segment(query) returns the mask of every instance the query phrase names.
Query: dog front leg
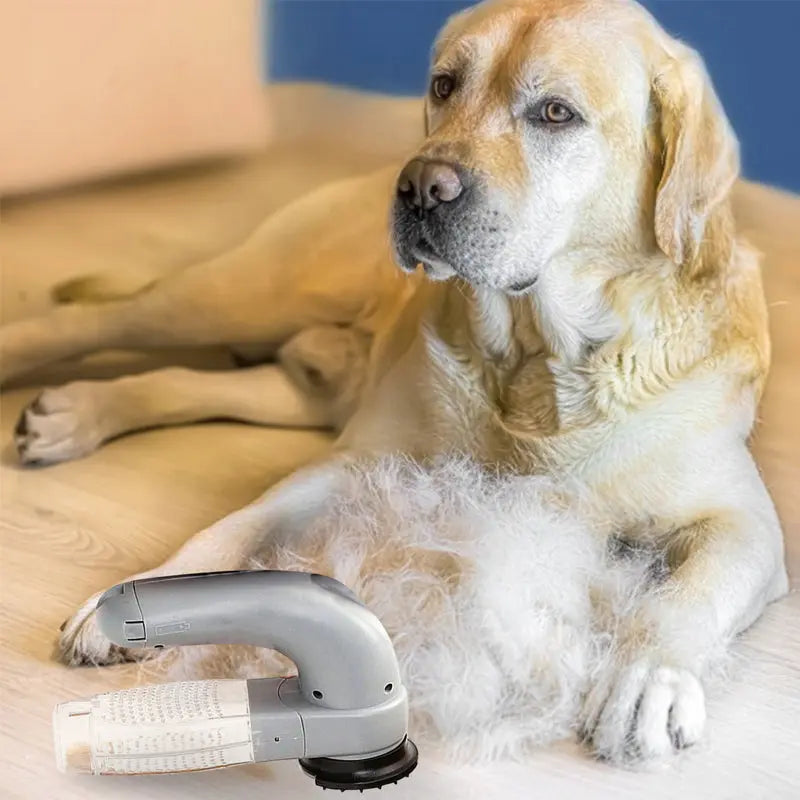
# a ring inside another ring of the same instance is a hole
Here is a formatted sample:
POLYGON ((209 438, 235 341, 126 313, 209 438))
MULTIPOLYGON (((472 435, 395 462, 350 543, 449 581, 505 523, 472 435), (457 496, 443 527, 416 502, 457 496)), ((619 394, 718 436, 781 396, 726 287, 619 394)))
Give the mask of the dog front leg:
POLYGON ((748 453, 746 466, 735 486, 727 487, 724 502, 709 502, 706 507, 715 510, 680 530, 673 538, 668 552, 672 570, 666 583, 649 593, 620 633, 615 651, 588 697, 585 708, 584 733, 599 756, 619 764, 656 760, 696 742, 702 737, 706 715, 702 676, 712 657, 721 654, 732 637, 749 627, 761 614, 766 604, 784 594, 788 588, 780 526, 772 502, 748 453))
MULTIPOLYGON (((340 454, 328 460, 299 470, 282 481, 253 503, 231 514, 189 539, 173 556, 156 568, 132 576, 126 580, 160 576, 247 568, 253 559, 257 558, 267 543, 278 537, 289 540, 301 538, 303 532, 319 515, 324 514, 329 502, 347 484, 349 455, 340 454)), ((91 664, 104 665, 131 659, 141 651, 127 651, 111 643, 100 631, 95 619, 95 607, 101 591, 91 596, 64 625, 58 643, 59 659, 69 665, 91 664)))

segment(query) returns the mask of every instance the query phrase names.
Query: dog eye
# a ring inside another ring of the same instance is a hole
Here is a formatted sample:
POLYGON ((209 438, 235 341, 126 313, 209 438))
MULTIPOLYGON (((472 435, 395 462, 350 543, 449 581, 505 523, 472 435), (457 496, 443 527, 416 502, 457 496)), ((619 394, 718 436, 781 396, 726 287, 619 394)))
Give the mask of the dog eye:
POLYGON ((434 77, 431 83, 431 92, 438 100, 445 100, 451 95, 455 88, 455 80, 452 75, 443 74, 434 77))
POLYGON ((575 115, 565 104, 557 101, 548 101, 541 106, 540 115, 542 121, 553 124, 563 124, 573 119, 575 115))

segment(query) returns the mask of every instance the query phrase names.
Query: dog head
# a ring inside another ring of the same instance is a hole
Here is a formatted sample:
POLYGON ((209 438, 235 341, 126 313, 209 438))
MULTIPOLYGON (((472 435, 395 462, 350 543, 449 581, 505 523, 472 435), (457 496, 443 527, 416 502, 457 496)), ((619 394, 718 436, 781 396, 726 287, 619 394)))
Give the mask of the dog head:
POLYGON ((444 279, 456 274, 470 282, 517 294, 532 289, 545 270, 558 268, 559 256, 575 251, 633 253, 661 251, 677 264, 693 264, 713 222, 714 211, 726 197, 738 171, 738 147, 697 54, 669 37, 641 7, 625 0, 491 0, 452 17, 435 44, 426 105, 426 140, 398 177, 392 215, 393 242, 397 263, 409 271, 421 263, 430 277, 444 279))

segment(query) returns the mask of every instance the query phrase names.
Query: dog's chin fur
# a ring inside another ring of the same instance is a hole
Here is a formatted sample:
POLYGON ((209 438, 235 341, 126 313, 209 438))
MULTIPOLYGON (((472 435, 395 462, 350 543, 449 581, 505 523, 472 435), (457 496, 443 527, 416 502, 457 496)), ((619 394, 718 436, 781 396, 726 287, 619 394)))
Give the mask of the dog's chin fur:
MULTIPOLYGON (((653 584, 654 552, 618 557, 608 554, 604 532, 588 530, 566 505, 564 491, 545 478, 493 476, 461 457, 442 458, 427 468, 397 456, 350 469, 350 489, 336 500, 323 520, 292 541, 277 540, 253 567, 326 572, 351 587, 380 618, 393 639, 410 702, 412 735, 453 760, 477 762, 498 758, 521 758, 537 746, 575 734, 581 702, 589 686, 614 658, 609 646, 618 620, 630 617, 632 607, 653 584)), ((184 648, 155 657, 145 664, 170 678, 251 677, 291 672, 291 664, 276 653, 244 647, 184 648)))

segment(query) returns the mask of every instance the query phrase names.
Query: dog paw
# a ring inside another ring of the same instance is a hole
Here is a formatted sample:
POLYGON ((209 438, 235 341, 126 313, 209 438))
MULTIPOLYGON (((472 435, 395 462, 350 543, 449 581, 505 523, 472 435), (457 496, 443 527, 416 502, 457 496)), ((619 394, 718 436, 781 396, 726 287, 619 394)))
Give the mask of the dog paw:
POLYGON ((673 754, 698 742, 703 734, 706 718, 704 691, 697 677, 685 669, 639 661, 600 681, 589 694, 584 710, 583 736, 598 757, 617 764, 630 765, 652 763, 664 760, 673 754))
POLYGON ((81 457, 95 450, 103 441, 100 415, 92 385, 85 382, 76 382, 63 387, 45 390, 22 412, 14 432, 15 443, 21 460, 24 464, 33 465, 54 463, 81 457))
POLYGON ((63 624, 57 644, 57 657, 63 663, 69 666, 80 666, 84 665, 101 666, 136 660, 143 655, 142 651, 125 648, 112 643, 101 631, 97 623, 95 611, 100 592, 90 598, 78 611, 63 624))

